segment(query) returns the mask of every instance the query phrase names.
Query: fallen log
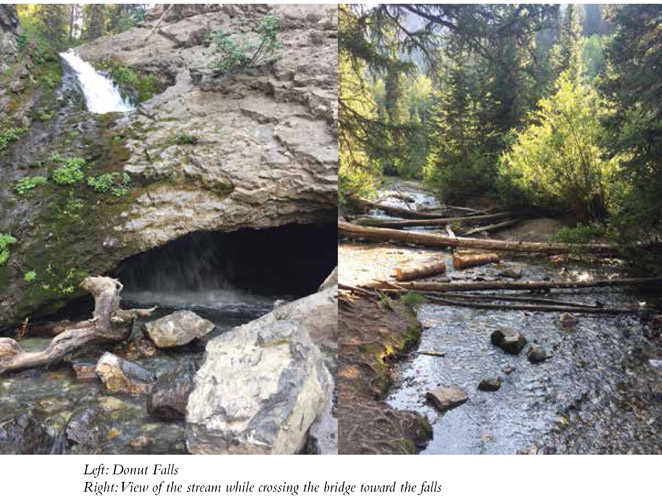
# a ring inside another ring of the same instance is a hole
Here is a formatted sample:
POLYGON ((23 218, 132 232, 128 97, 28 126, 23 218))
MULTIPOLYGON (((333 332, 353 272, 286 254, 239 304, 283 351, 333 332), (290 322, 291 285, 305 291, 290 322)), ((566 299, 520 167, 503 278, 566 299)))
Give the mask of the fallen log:
POLYGON ((364 210, 373 209, 382 211, 388 215, 399 217, 407 218, 432 219, 442 217, 444 213, 434 212, 429 212, 417 211, 398 207, 394 207, 358 198, 349 198, 350 203, 360 210, 364 210))
POLYGON ((44 351, 34 352, 27 352, 22 349, 18 342, 11 338, 0 338, 0 374, 48 365, 60 362, 70 355, 74 354, 83 347, 108 343, 116 343, 127 339, 130 335, 134 318, 150 316, 156 308, 124 310, 120 309, 120 293, 123 287, 119 281, 108 277, 88 277, 83 280, 80 286, 94 296, 95 306, 92 319, 75 323, 53 338, 50 344, 44 351))
POLYGON ((470 236, 475 234, 488 233, 513 226, 521 222, 522 218, 516 218, 501 222, 472 229, 462 233, 462 236, 465 237, 470 236))
POLYGON ((436 275, 444 273, 446 270, 446 264, 443 262, 433 262, 435 263, 424 264, 418 267, 406 269, 400 268, 395 268, 396 281, 409 281, 413 279, 436 275))
POLYGON ((493 253, 488 254, 472 255, 465 255, 453 254, 453 267, 458 270, 485 265, 491 263, 497 263, 501 260, 498 255, 493 253))
POLYGON ((554 305, 516 304, 497 304, 493 303, 489 304, 476 302, 445 299, 437 297, 426 296, 428 301, 442 305, 480 309, 487 309, 539 311, 548 312, 568 312, 598 314, 637 314, 644 311, 638 308, 615 308, 613 307, 597 308, 574 307, 554 305))
POLYGON ((403 243, 438 248, 471 248, 498 251, 555 254, 582 253, 604 256, 619 256, 619 251, 616 246, 608 244, 580 244, 574 245, 558 243, 549 243, 514 241, 483 239, 445 236, 437 234, 420 233, 389 229, 366 227, 339 221, 338 226, 340 236, 365 239, 370 241, 403 243))
POLYGON ((512 216, 513 212, 500 212, 500 213, 481 215, 475 215, 460 217, 439 218, 433 219, 414 219, 410 220, 400 219, 390 219, 372 218, 368 217, 355 219, 354 224, 364 226, 390 228, 419 227, 443 226, 454 223, 472 223, 497 220, 512 216))
POLYGON ((646 286, 662 286, 662 278, 616 278, 612 279, 599 279, 575 282, 567 281, 533 281, 517 282, 495 281, 467 282, 450 282, 446 283, 432 282, 407 282, 396 284, 378 283, 373 287, 387 290, 395 287, 414 291, 431 292, 465 291, 488 290, 542 290, 607 287, 646 286))

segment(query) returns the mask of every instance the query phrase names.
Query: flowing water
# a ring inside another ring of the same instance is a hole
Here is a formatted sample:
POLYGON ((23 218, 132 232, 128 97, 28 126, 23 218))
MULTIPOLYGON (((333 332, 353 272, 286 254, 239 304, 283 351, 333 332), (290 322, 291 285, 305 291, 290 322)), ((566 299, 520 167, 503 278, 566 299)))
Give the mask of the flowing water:
MULTIPOLYGON (((476 309, 428 304, 419 307, 418 318, 423 327, 420 351, 443 351, 446 357, 412 354, 398 366, 395 386, 385 402, 397 409, 413 410, 427 417, 433 428, 433 437, 423 454, 598 453, 661 453, 662 449, 661 369, 659 343, 639 315, 600 315, 578 314, 579 324, 567 329, 560 324, 559 313, 476 309), (542 345, 553 356, 542 364, 531 364, 526 357, 528 347, 517 356, 507 354, 491 344, 490 334, 499 327, 512 327, 524 334, 528 341, 542 345), (470 396, 465 404, 441 414, 426 402, 426 391, 443 386, 458 386, 470 396), (500 377, 503 382, 498 392, 481 392, 476 388, 482 379, 500 377)), ((505 269, 522 269, 522 280, 581 279, 618 275, 623 271, 616 264, 597 266, 569 262, 554 264, 547 259, 508 255, 501 263, 460 271, 453 270, 450 252, 441 252, 448 268, 447 276, 453 280, 511 280, 502 276, 505 269)), ((598 289, 581 292, 552 293, 545 296, 559 300, 636 307, 638 303, 659 301, 659 294, 646 296, 625 290, 598 289)), ((406 207, 398 196, 412 193, 390 190, 382 194, 382 199, 392 206, 406 207)), ((435 204, 420 193, 414 193, 412 209, 421 209, 415 201, 423 201, 427 207, 435 204)))
POLYGON ((79 57, 72 48, 69 51, 61 53, 60 55, 67 65, 75 74, 85 98, 88 111, 99 114, 114 112, 127 112, 134 109, 130 102, 122 96, 118 88, 113 81, 96 71, 93 66, 79 57))

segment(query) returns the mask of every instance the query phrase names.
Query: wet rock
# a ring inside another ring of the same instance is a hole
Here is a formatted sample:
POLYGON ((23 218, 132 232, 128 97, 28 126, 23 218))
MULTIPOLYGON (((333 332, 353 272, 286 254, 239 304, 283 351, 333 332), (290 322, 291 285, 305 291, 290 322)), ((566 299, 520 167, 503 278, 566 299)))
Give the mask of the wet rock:
POLYGON ((508 366, 503 367, 501 371, 505 374, 508 375, 509 375, 515 371, 517 369, 511 365, 506 365, 508 366))
POLYGON ((559 318, 559 320, 561 324, 564 328, 569 328, 573 327, 577 325, 579 321, 577 317, 569 313, 562 313, 559 318))
POLYGON ((22 411, 18 410, 13 412, 4 410, 0 420, 0 454, 40 454, 49 453, 52 446, 52 439, 49 435, 44 427, 35 417, 32 411, 22 411))
POLYGON ((659 372, 662 372, 662 359, 649 359, 648 363, 653 369, 659 372))
POLYGON ((175 371, 160 377, 151 389, 147 402, 147 410, 149 414, 158 418, 169 420, 184 420, 186 415, 186 407, 190 393, 193 391, 195 380, 196 368, 193 362, 189 361, 183 366, 175 371))
POLYGON ((521 268, 505 268, 499 272, 499 276, 515 279, 519 279, 523 276, 523 272, 521 268))
POLYGON ((192 311, 184 310, 180 310, 157 320, 146 323, 144 327, 147 334, 158 347, 162 348, 179 346, 187 344, 197 338, 203 337, 211 332, 215 326, 212 322, 200 317, 192 311))
POLYGON ((109 430, 108 422, 106 414, 100 407, 88 407, 88 408, 77 410, 71 417, 67 425, 65 432, 68 440, 82 446, 91 447, 98 447, 104 440, 109 430))
POLYGON ((510 354, 517 355, 523 349, 527 342, 526 338, 522 334, 511 328, 501 328, 494 331, 491 335, 491 342, 505 351, 510 354))
POLYGON ((96 372, 96 363, 91 361, 77 360, 72 362, 71 366, 77 381, 93 381, 98 380, 98 376, 96 372))
POLYGON ((431 390, 426 393, 426 399, 429 401, 441 411, 446 411, 458 407, 468 400, 468 394, 458 387, 443 387, 431 390))
POLYGON ((499 377, 490 378, 481 380, 478 385, 478 390, 487 392, 491 392, 498 391, 502 384, 502 379, 499 377))
POLYGON ((535 364, 543 362, 548 359, 552 357, 543 347, 539 345, 534 343, 530 347, 527 353, 527 357, 530 362, 535 364))
POLYGON ((108 390, 112 392, 139 393, 149 392, 152 384, 155 380, 153 373, 149 371, 139 364, 125 360, 111 353, 106 352, 99 360, 96 367, 96 372, 108 390))
POLYGON ((324 409, 332 390, 333 382, 318 348, 311 340, 306 328, 299 322, 276 319, 275 314, 282 308, 212 340, 207 344, 205 362, 196 375, 196 388, 190 396, 187 408, 187 449, 193 454, 290 454, 300 452, 305 445, 309 428, 324 409))
POLYGON ((21 348, 17 341, 9 337, 5 337, 0 339, 0 358, 11 357, 22 352, 21 348))
POLYGON ((158 351, 154 342, 146 338, 141 335, 141 336, 130 341, 124 346, 123 346, 114 352, 119 356, 129 360, 134 360, 146 357, 152 357, 156 355, 158 351))
POLYGON ((316 419, 310 429, 308 440, 306 446, 306 450, 308 454, 338 454, 338 418, 333 416, 332 407, 332 402, 330 398, 326 407, 322 413, 316 419))

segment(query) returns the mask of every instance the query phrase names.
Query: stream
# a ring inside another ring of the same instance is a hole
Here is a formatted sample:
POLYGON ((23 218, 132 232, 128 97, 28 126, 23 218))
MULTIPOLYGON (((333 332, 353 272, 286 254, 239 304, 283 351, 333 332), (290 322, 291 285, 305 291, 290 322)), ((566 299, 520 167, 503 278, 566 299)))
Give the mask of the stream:
MULTIPOLYGON (((392 408, 415 411, 426 416, 433 428, 433 437, 422 454, 657 453, 662 452, 662 412, 660 383, 661 379, 659 342, 637 315, 605 315, 577 314, 580 323, 570 328, 561 325, 558 312, 539 312, 515 310, 485 310, 428 304, 418 307, 417 316, 423 328, 419 351, 444 352, 444 357, 411 354, 397 366, 394 385, 386 401, 392 408), (443 386, 457 386, 468 394, 468 402, 442 414, 426 402, 426 391, 443 386), (527 337, 528 345, 519 355, 508 354, 490 343, 490 334, 499 327, 512 327, 527 337), (533 341, 542 346, 553 356, 543 363, 531 364, 525 352, 533 341), (502 378, 502 386, 497 392, 483 392, 476 389, 481 380, 496 377, 502 378)), ((521 280, 589 279, 601 276, 618 276, 622 271, 617 262, 598 266, 569 261, 554 263, 550 259, 519 255, 502 256, 502 262, 460 271, 453 270, 450 252, 441 252, 451 280, 512 280, 502 275, 508 270, 522 270, 521 280)), ((542 296, 560 300, 634 307, 640 302, 655 304, 659 296, 638 293, 625 289, 593 289, 587 292, 554 292, 542 296)), ((396 190, 388 189, 380 193, 380 203, 417 210, 436 205, 432 196, 418 190, 409 193, 406 185, 396 190), (408 206, 400 198, 409 195, 408 206)), ((402 263, 405 257, 418 260, 440 254, 427 249, 363 250, 360 245, 345 245, 345 255, 366 259, 364 253, 379 251, 386 258, 402 263)), ((371 216, 388 217, 378 211, 372 211, 371 216)), ((492 295, 512 292, 487 292, 492 295)))

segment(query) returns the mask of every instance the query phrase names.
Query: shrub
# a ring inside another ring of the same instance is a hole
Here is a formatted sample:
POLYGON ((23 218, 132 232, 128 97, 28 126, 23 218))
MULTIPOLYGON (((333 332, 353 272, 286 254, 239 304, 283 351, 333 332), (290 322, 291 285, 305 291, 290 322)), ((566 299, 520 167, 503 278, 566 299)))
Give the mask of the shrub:
POLYGON ((4 265, 7 261, 9 257, 10 253, 8 247, 13 244, 17 243, 17 240, 11 234, 5 233, 0 233, 0 265, 4 265))
POLYGON ((95 177, 89 177, 87 182, 97 193, 105 193, 109 192, 116 197, 122 196, 128 193, 131 179, 128 173, 122 173, 115 172, 111 173, 105 173, 95 177))
POLYGON ((36 278, 36 272, 33 270, 32 270, 25 273, 23 279, 24 277, 24 281, 29 283, 35 280, 36 278))
POLYGON ((194 135, 181 131, 177 133, 172 141, 174 144, 183 145, 194 145, 198 143, 198 137, 194 135))
POLYGON ((122 65, 114 59, 107 59, 96 64, 97 69, 107 72, 119 88, 123 96, 131 98, 136 104, 138 104, 150 99, 163 90, 163 86, 155 74, 144 74, 138 70, 122 65))
POLYGON ((411 309, 414 309, 426 301, 425 296, 419 293, 413 292, 408 292, 401 295, 400 299, 402 303, 411 309))
MULTIPOLYGON (((63 163, 63 166, 55 169, 52 174, 52 178, 55 183, 59 185, 72 185, 84 178, 83 168, 85 167, 86 163, 84 159, 76 157, 63 159, 58 154, 57 161, 63 163)), ((55 156, 54 154, 51 158, 52 160, 55 156)))
POLYGON ((47 178, 40 176, 36 176, 32 177, 26 177, 20 180, 17 184, 15 188, 16 192, 20 195, 22 195, 38 186, 47 183, 47 178))
POLYGON ((0 132, 0 151, 5 149, 12 143, 18 140, 23 133, 28 129, 24 128, 16 127, 11 127, 0 132))
POLYGON ((220 55, 213 63, 215 68, 224 72, 229 72, 246 67, 257 66, 276 60, 275 51, 281 47, 277 39, 280 28, 280 22, 276 17, 267 14, 262 19, 257 31, 258 35, 258 43, 246 37, 228 34, 221 27, 209 35, 215 47, 215 52, 220 55))
POLYGON ((549 239, 553 242, 558 242, 572 244, 582 244, 589 243, 593 240, 605 236, 606 229, 603 225, 595 223, 590 223, 588 224, 578 224, 575 228, 567 227, 563 227, 556 231, 549 239))

